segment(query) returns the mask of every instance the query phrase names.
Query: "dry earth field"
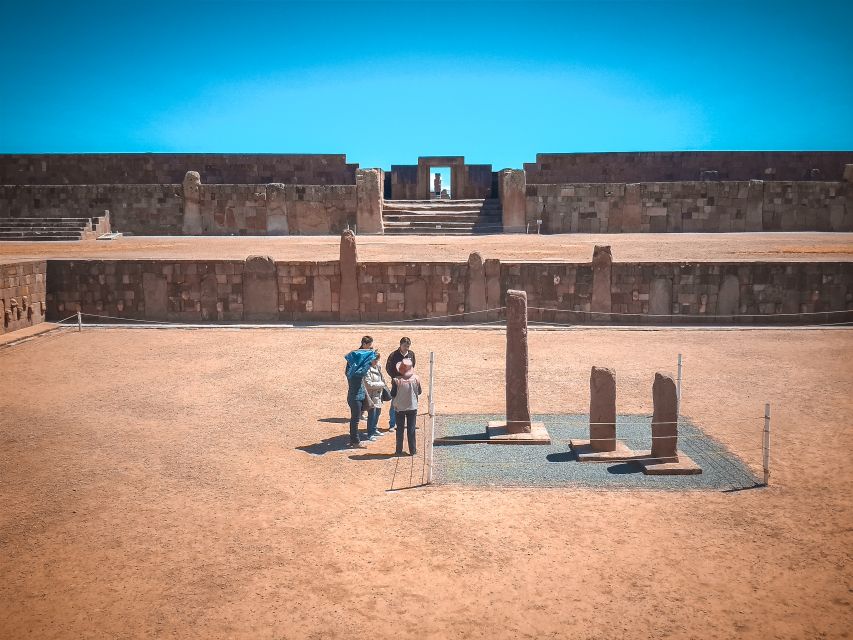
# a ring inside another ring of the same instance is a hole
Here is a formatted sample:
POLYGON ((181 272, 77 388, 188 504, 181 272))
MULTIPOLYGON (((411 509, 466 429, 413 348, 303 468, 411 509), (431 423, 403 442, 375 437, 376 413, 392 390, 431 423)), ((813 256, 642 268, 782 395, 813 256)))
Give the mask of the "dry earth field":
MULTIPOLYGON (((602 328, 530 332, 532 407, 537 412, 587 412, 589 365, 602 364, 617 368, 619 412, 649 412, 653 371, 671 367, 679 350, 685 356, 684 414, 755 464, 764 401, 773 403, 772 486, 732 493, 430 487, 388 492, 394 464, 389 436, 362 452, 342 449, 346 425, 332 420, 346 415, 342 354, 356 345, 364 327, 329 329, 69 330, 0 349, 0 634, 4 638, 603 638, 844 638, 853 629, 851 552, 853 540, 853 472, 851 466, 853 399, 853 330, 619 330, 602 328)), ((406 328, 422 364, 435 351, 437 408, 442 414, 502 411, 504 335, 501 330, 406 328)), ((371 327, 377 345, 386 352, 395 346, 401 331, 371 327)))

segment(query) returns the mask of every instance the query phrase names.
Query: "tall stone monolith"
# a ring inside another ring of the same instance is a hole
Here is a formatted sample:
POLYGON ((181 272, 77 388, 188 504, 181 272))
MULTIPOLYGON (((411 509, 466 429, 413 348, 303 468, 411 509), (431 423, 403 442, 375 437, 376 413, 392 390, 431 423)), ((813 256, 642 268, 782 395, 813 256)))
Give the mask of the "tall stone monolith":
POLYGON ((512 433, 531 433, 528 380, 528 348, 527 295, 525 291, 508 290, 506 296, 507 327, 506 332, 507 339, 506 352, 506 398, 507 432, 512 433))
POLYGON ((606 321, 610 319, 608 315, 612 310, 611 291, 612 252, 610 246, 601 246, 595 245, 592 260, 593 276, 593 282, 591 304, 591 311, 600 313, 601 315, 594 314, 592 318, 597 321, 606 321))
POLYGON ((504 233, 524 233, 526 229, 526 175, 524 170, 510 169, 504 169, 498 173, 498 188, 502 211, 502 224, 504 233))
POLYGON ((357 229, 360 234, 382 234, 384 230, 382 216, 382 177, 380 169, 356 169, 356 194, 357 200, 356 219, 357 229))
POLYGON ((593 451, 616 451, 616 380, 615 373, 612 369, 593 366, 591 370, 590 381, 590 426, 590 446, 593 451))
POLYGON ((474 252, 469 255, 468 262, 465 302, 465 311, 470 314, 465 317, 465 320, 469 322, 481 322, 485 320, 485 314, 473 313, 471 312, 482 312, 487 308, 486 303, 486 277, 483 259, 478 252, 474 252))
POLYGON ((200 189, 201 182, 199 173, 195 171, 188 171, 185 175, 182 185, 183 211, 183 215, 182 230, 184 235, 202 235, 203 229, 200 202, 201 198, 200 189))
POLYGON ((676 384, 670 374, 658 372, 655 376, 653 387, 652 447, 651 452, 651 458, 673 458, 677 456, 677 432, 678 406, 676 384))
POLYGON ((358 266, 358 259, 355 235, 352 230, 347 229, 342 233, 340 247, 340 288, 339 307, 341 320, 357 320, 359 316, 358 266))

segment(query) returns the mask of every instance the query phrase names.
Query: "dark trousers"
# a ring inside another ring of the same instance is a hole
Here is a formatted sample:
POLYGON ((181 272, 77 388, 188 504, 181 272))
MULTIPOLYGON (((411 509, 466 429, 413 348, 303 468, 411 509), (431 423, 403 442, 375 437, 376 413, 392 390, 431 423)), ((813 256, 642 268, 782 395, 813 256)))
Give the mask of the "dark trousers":
POLYGON ((356 400, 358 399, 348 397, 348 403, 351 411, 350 424, 350 443, 353 444, 359 442, 358 427, 362 411, 362 400, 356 400))
POLYGON ((403 453, 403 441, 404 427, 408 438, 408 443, 409 453, 413 455, 416 454, 416 424, 417 410, 400 411, 396 411, 396 453, 403 453))

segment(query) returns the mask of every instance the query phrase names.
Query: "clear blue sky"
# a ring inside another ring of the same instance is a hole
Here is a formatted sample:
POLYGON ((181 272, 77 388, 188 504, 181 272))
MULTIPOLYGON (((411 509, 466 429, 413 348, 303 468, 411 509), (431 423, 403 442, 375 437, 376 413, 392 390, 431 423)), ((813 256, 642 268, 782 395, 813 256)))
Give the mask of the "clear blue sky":
POLYGON ((517 168, 540 152, 661 150, 846 150, 853 149, 853 2, 737 2, 724 0, 667 2, 372 2, 128 2, 7 0, 0 17, 0 152, 246 152, 343 153, 363 167, 414 163, 418 155, 461 154, 470 162, 517 168))

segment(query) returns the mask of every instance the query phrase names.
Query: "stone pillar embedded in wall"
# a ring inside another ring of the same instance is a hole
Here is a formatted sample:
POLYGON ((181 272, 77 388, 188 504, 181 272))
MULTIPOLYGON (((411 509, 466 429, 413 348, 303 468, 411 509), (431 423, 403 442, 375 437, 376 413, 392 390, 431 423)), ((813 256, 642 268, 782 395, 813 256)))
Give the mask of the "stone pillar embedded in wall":
POLYGON ((341 280, 340 287, 339 312, 341 320, 357 320, 359 316, 360 302, 358 284, 358 260, 356 240, 352 230, 347 229, 341 234, 340 253, 340 276, 341 280))
MULTIPOLYGON (((740 284, 738 276, 733 274, 729 274, 724 277, 718 293, 716 315, 721 316, 735 316, 739 314, 740 304, 740 284)), ((722 323, 730 322, 732 318, 727 317, 716 320, 722 323)))
POLYGON ((656 372, 653 386, 653 405, 651 458, 673 458, 677 456, 677 429, 678 407, 676 386, 671 374, 656 372))
POLYGON ((764 227, 763 222, 764 180, 750 180, 747 192, 747 204, 744 231, 762 231, 764 227))
POLYGON ((651 319, 654 324, 659 324, 671 322, 672 306, 672 283, 671 279, 663 277, 658 277, 653 280, 650 285, 648 314, 652 316, 659 316, 651 319))
POLYGON ((407 318, 423 318, 427 316, 427 285, 425 280, 418 278, 406 284, 404 288, 404 313, 407 318))
POLYGON ((465 311, 471 315, 465 316, 465 322, 481 322, 485 320, 485 314, 473 313, 476 312, 481 312, 488 308, 486 305, 486 277, 484 265, 481 255, 477 252, 474 252, 469 255, 465 298, 465 311))
POLYGON ((616 382, 615 371, 608 368, 592 366, 590 380, 590 412, 589 416, 590 440, 590 447, 594 452, 616 451, 616 382))
POLYGON ((273 321, 278 319, 278 288, 276 267, 272 258, 268 256, 250 256, 245 260, 243 272, 243 318, 247 321, 273 321))
POLYGON ((185 176, 182 184, 183 214, 182 231, 184 235, 202 235, 203 229, 200 203, 201 199, 201 186, 200 174, 195 171, 188 171, 185 176))
POLYGON ((503 233, 525 233, 527 224, 526 215, 526 175, 524 170, 504 169, 499 172, 498 181, 498 189, 502 210, 503 233))
POLYGON ((625 233, 639 232, 643 231, 642 226, 642 184, 626 184, 621 219, 621 225, 620 232, 625 233))
POLYGON ((356 169, 356 196, 357 202, 356 221, 358 234, 384 234, 382 215, 382 182, 380 169, 356 169))
POLYGON ((845 164, 843 172, 843 181, 846 182, 853 183, 853 164, 845 164))
MULTIPOLYGON (((610 314, 612 306, 611 289, 612 254, 610 246, 603 246, 595 245, 592 260, 593 276, 593 284, 590 311, 602 314, 610 314)), ((607 321, 611 318, 607 315, 598 315, 594 313, 591 319, 599 321, 607 321)))
POLYGON ((286 191, 285 185, 281 183, 271 183, 266 185, 267 232, 267 235, 289 235, 290 231, 287 214, 286 191))
MULTIPOLYGON (((166 277, 160 273, 146 272, 143 275, 143 284, 144 318, 151 320, 167 320, 169 311, 168 300, 168 285, 166 277)), ((159 263, 155 263, 157 267, 159 270, 159 263)))
MULTIPOLYGON (((497 309, 501 306, 501 294, 502 290, 501 283, 501 264, 499 259, 486 259, 484 263, 486 298, 486 304, 488 309, 497 309)), ((500 316, 500 311, 492 311, 487 314, 487 321, 497 320, 500 316)))

